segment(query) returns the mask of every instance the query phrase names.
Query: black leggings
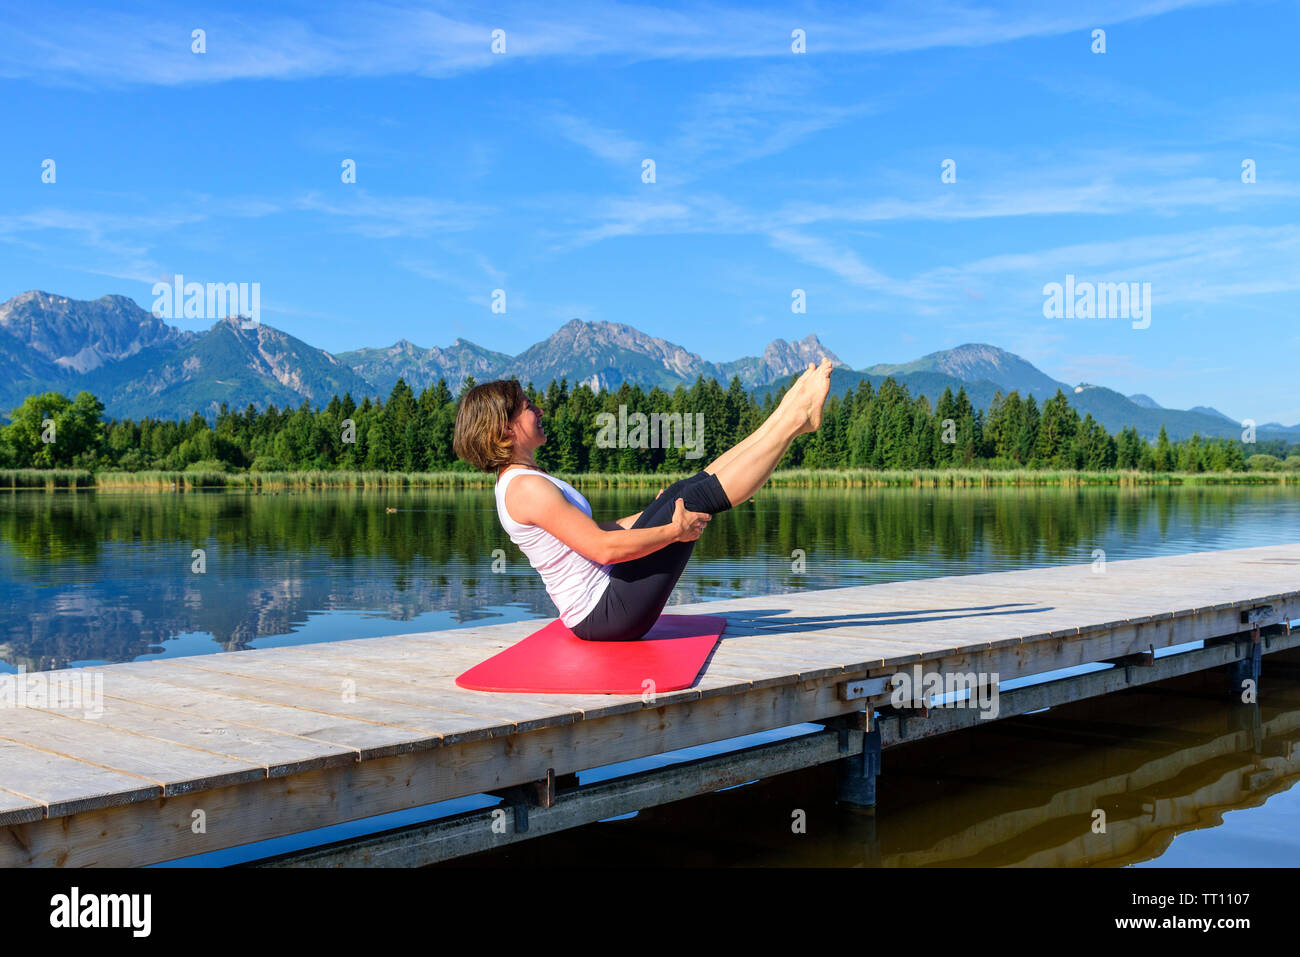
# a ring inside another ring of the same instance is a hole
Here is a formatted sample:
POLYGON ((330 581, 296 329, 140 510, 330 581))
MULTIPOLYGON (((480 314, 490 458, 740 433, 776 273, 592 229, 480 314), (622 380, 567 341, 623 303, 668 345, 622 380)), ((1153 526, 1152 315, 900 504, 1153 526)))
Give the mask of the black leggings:
MULTIPOLYGON (((640 558, 611 565, 609 584, 597 604, 585 618, 570 630, 581 639, 593 641, 627 641, 642 638, 655 623, 672 592, 692 553, 695 543, 678 541, 640 558)), ((675 500, 680 497, 688 511, 716 514, 733 507, 715 475, 703 471, 669 485, 641 514, 632 528, 656 527, 670 524, 675 510, 675 500)))

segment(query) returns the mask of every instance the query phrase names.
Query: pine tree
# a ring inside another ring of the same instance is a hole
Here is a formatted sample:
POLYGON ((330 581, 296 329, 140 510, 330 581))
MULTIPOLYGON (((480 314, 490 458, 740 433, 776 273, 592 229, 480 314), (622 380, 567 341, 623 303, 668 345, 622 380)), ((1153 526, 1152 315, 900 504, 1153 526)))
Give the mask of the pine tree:
POLYGON ((1165 427, 1162 422, 1153 458, 1153 467, 1155 471, 1172 471, 1174 466, 1173 450, 1165 427))

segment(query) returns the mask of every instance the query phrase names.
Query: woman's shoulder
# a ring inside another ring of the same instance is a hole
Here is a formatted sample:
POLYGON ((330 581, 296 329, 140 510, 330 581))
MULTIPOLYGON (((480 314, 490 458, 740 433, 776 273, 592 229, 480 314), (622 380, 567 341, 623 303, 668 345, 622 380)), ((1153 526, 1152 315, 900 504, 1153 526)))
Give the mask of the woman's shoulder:
POLYGON ((546 494, 548 488, 553 488, 541 475, 530 471, 518 470, 511 470, 500 476, 495 491, 499 510, 504 507, 506 516, 518 525, 531 525, 534 512, 546 507, 546 494))
MULTIPOLYGON (((519 479, 541 480, 550 483, 558 481, 548 474, 540 470, 526 469, 509 469, 498 476, 496 485, 498 489, 509 483, 514 485, 514 480, 519 479)), ((535 485, 535 480, 523 483, 527 485, 535 485)))
POLYGON ((503 474, 496 487, 498 495, 503 495, 511 501, 520 501, 542 497, 549 498, 554 491, 559 491, 553 478, 545 473, 529 470, 513 470, 513 477, 507 481, 506 477, 512 474, 508 472, 503 474))

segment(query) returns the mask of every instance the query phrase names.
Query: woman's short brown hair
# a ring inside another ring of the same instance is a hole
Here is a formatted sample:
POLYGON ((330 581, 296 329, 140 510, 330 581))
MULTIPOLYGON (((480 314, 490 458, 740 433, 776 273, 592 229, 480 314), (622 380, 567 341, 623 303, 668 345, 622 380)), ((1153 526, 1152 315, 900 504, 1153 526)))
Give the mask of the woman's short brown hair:
POLYGON ((513 444, 506 432, 507 425, 529 401, 517 379, 493 381, 474 386, 461 400, 457 412, 454 429, 453 450, 457 457, 484 471, 491 472, 510 462, 513 454, 513 444))

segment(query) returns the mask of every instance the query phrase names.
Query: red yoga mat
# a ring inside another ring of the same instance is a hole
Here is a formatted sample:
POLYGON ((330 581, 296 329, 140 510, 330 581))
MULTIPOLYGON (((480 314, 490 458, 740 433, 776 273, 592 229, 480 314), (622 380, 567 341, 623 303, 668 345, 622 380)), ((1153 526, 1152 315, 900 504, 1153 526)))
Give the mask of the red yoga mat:
POLYGON ((470 690, 516 692, 640 694, 649 689, 657 693, 684 689, 693 684, 725 628, 725 617, 664 614, 644 637, 635 641, 588 642, 577 637, 558 619, 457 677, 456 685, 470 690))

